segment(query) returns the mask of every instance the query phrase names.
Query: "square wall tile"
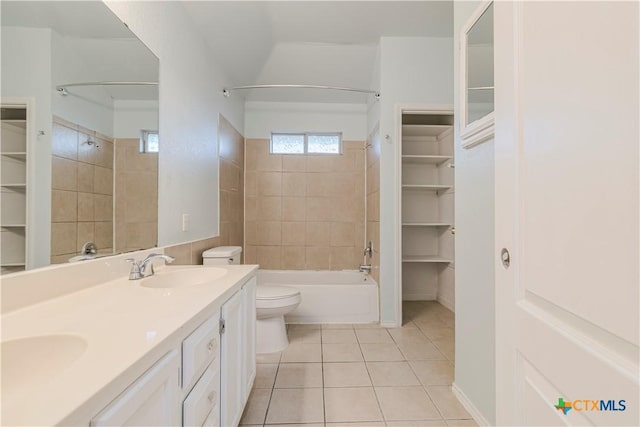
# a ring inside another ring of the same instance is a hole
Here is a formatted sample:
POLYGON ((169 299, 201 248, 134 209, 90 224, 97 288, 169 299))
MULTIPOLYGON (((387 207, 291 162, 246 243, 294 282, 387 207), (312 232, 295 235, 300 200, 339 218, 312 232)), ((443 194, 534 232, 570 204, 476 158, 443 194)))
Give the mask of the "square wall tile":
POLYGON ((306 221, 306 199, 303 197, 292 197, 286 196, 282 198, 282 219, 286 221, 306 221))
POLYGON ((282 172, 259 172, 258 175, 257 187, 258 191, 258 196, 282 196, 282 172))
POLYGON ((301 270, 305 268, 305 248, 302 246, 283 246, 281 250, 282 250, 281 261, 281 268, 285 270, 301 270))
POLYGON ((330 267, 330 259, 331 253, 329 247, 306 247, 305 268, 315 270, 328 270, 330 267))
POLYGON ((258 212, 258 220, 263 221, 282 221, 282 197, 278 196, 260 196, 257 198, 258 212))
POLYGON ((303 173, 296 173, 286 172, 282 174, 282 195, 287 196, 291 196, 304 197, 306 194, 306 180, 307 174, 303 173))
POLYGON ((52 190, 52 222, 73 222, 77 221, 78 213, 78 193, 74 191, 56 190, 52 190))
POLYGON ((77 169, 78 162, 60 157, 52 156, 52 188, 54 189, 76 191, 77 189, 77 169))
MULTIPOLYGON (((306 241, 306 224, 303 222, 282 222, 282 246, 304 246, 306 241)), ((303 250, 303 256, 304 254, 304 248, 303 250)))
POLYGON ((262 269, 281 269, 281 248, 278 246, 257 246, 257 262, 262 269))
POLYGON ((330 222, 306 222, 305 235, 305 242, 306 246, 329 246, 330 242, 330 222))

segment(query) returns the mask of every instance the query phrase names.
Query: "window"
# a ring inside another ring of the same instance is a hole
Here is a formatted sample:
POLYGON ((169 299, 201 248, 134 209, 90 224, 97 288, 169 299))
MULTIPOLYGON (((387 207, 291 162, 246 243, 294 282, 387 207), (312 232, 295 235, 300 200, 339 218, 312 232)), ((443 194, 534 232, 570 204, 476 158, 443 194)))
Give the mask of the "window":
POLYGON ((141 130, 140 147, 140 152, 145 153, 159 153, 159 136, 158 131, 148 130, 141 130))
POLYGON ((271 137, 270 154, 342 154, 341 133, 272 133, 271 137))

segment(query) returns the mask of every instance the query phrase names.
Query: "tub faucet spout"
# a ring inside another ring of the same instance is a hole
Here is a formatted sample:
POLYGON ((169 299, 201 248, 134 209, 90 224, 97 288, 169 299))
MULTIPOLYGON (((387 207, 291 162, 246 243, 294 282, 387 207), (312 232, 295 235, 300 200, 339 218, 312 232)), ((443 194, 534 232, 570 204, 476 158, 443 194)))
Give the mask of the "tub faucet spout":
POLYGON ((366 273, 370 273, 372 269, 372 267, 371 265, 363 264, 359 266, 359 271, 362 272, 366 273))

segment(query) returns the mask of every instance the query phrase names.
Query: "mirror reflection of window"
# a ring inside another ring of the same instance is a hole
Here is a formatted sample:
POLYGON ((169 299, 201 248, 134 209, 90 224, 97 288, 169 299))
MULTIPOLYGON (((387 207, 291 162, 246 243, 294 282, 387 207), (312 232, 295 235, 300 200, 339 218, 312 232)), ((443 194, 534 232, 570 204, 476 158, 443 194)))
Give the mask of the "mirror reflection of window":
POLYGON ((466 124, 472 123, 484 117, 494 111, 494 52, 493 29, 493 4, 491 4, 470 29, 467 34, 467 101, 466 124))
POLYGON ((158 131, 152 130, 143 130, 141 133, 141 142, 140 147, 141 153, 159 153, 159 136, 158 131))

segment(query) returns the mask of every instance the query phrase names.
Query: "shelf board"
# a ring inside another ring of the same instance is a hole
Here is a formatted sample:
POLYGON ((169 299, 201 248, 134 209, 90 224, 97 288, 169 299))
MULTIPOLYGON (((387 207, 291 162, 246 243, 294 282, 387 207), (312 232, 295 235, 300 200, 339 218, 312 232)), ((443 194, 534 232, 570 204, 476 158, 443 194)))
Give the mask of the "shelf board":
POLYGON ((3 228, 25 228, 26 226, 26 224, 0 224, 0 227, 3 228))
POLYGON ((4 157, 7 157, 12 158, 16 160, 22 161, 26 161, 27 153, 25 152, 1 152, 0 155, 4 157))
POLYGON ((433 137, 437 137, 445 132, 452 130, 452 125, 402 125, 402 135, 410 137, 422 137, 426 136, 433 137))
POLYGON ((402 159, 404 163, 423 164, 433 164, 438 165, 446 162, 452 160, 452 156, 428 155, 403 155, 402 159))
POLYGON ((406 255, 402 257, 402 263, 452 263, 453 261, 439 256, 433 255, 406 255))
POLYGON ((453 224, 445 223, 402 223, 402 226, 407 227, 451 227, 452 225, 453 224))
POLYGON ((469 87, 468 90, 492 90, 496 89, 492 86, 482 86, 478 87, 469 87))
POLYGON ((450 189, 452 188, 452 186, 444 185, 429 185, 407 184, 403 184, 402 187, 404 189, 411 189, 429 191, 438 191, 450 189))
POLYGON ((0 263, 0 267, 23 267, 27 264, 23 263, 0 263))
POLYGON ((1 187, 10 188, 26 188, 26 184, 16 184, 18 183, 12 184, 4 184, 4 183, 0 185, 1 187))

